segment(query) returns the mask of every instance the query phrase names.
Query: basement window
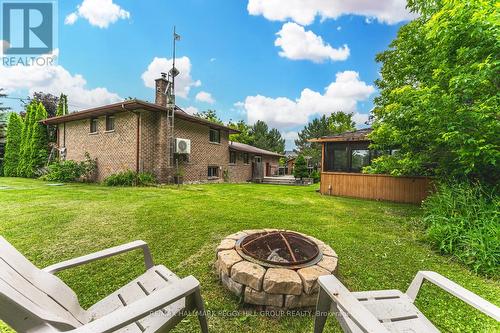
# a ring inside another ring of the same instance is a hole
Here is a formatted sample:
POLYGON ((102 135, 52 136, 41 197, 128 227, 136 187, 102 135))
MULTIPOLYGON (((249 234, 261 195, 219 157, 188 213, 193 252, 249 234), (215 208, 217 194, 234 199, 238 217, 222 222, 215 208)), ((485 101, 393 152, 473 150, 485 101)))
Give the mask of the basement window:
POLYGON ((114 131, 115 127, 115 117, 113 116, 106 116, 106 131, 114 131))
POLYGON ((91 118, 90 121, 90 133, 97 133, 98 125, 98 118, 91 118))
POLYGON ((217 166, 208 166, 208 178, 211 179, 219 178, 219 167, 217 166))
POLYGON ((230 151, 229 162, 231 164, 236 164, 237 158, 237 153, 234 151, 230 151))
POLYGON ((216 129, 210 128, 209 133, 209 141, 212 143, 220 143, 220 130, 216 129))

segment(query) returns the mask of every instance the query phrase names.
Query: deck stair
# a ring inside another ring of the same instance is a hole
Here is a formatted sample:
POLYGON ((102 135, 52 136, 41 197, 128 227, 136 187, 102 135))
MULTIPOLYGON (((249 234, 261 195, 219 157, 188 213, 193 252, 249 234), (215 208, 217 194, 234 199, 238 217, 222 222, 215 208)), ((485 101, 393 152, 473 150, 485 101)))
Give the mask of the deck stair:
POLYGON ((283 185, 310 185, 308 184, 303 184, 299 182, 296 181, 295 178, 291 177, 264 177, 261 182, 263 184, 283 185))

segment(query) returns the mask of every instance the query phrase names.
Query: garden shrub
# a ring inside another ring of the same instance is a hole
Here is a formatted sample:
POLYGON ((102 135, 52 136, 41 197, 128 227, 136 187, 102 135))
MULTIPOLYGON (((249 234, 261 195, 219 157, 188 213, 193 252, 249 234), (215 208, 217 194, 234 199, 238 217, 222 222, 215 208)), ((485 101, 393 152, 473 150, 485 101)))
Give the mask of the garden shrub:
POLYGON ((72 160, 65 160, 67 161, 62 161, 49 165, 47 169, 47 173, 40 178, 43 180, 49 181, 53 181, 68 182, 75 181, 81 177, 83 173, 83 169, 81 164, 72 160))
POLYGON ((157 182, 153 174, 146 172, 137 173, 133 171, 129 170, 125 171, 116 173, 109 176, 104 180, 104 184, 108 186, 148 186, 152 185, 157 182))
POLYGON ((423 203, 424 213, 424 221, 427 227, 427 234, 430 242, 443 253, 455 256, 475 272, 488 276, 498 276, 500 272, 500 230, 499 211, 500 197, 498 193, 498 187, 493 188, 471 183, 444 183, 439 185, 436 193, 428 197, 423 203))
POLYGON ((320 174, 317 170, 313 170, 315 171, 312 171, 310 176, 313 180, 315 184, 316 183, 320 182, 320 174))
POLYGON ((40 177, 40 179, 48 181, 52 181, 69 182, 81 180, 84 181, 91 181, 93 180, 97 165, 96 163, 96 159, 92 159, 86 151, 85 156, 85 161, 77 162, 72 160, 58 161, 49 165, 45 170, 45 174, 40 177))
POLYGON ((293 173, 294 177, 300 179, 309 177, 309 173, 307 167, 307 163, 303 155, 299 155, 296 160, 293 173))
POLYGON ((130 170, 127 171, 121 172, 120 172, 113 174, 109 176, 104 180, 104 184, 108 186, 134 186, 135 183, 136 173, 130 170))
POLYGON ((137 174, 137 186, 150 186, 155 184, 156 182, 156 178, 152 173, 146 172, 141 172, 137 174))

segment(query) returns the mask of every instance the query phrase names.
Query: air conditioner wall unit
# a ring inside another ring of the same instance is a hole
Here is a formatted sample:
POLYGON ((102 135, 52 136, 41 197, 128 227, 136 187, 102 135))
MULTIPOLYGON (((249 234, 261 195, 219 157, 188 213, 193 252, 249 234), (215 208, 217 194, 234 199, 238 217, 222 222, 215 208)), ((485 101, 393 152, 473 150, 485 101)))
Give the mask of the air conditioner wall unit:
POLYGON ((191 141, 188 139, 176 138, 175 141, 175 152, 178 154, 190 154, 191 152, 191 141))

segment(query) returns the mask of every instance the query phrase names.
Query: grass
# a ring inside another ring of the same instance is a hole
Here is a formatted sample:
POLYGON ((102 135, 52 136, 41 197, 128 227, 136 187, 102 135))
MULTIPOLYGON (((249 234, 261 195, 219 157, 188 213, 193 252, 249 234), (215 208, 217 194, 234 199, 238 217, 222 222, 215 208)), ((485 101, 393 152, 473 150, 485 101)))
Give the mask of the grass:
MULTIPOLYGON (((40 181, 0 177, 0 233, 39 267, 137 239, 146 240, 151 247, 156 263, 165 265, 182 277, 192 274, 200 280, 207 309, 214 313, 209 318, 210 332, 312 332, 313 318, 308 316, 265 317, 242 306, 238 299, 220 285, 213 271, 215 247, 224 236, 243 229, 266 228, 286 228, 309 234, 327 242, 339 255, 339 276, 350 290, 387 289, 406 289, 418 270, 435 270, 494 303, 500 305, 500 282, 477 276, 449 257, 439 255, 422 241, 423 232, 414 226, 421 218, 421 210, 416 206, 343 198, 322 196, 315 192, 316 187, 294 187, 247 184, 222 184, 156 188, 111 188, 97 185, 73 184, 56 187, 40 181)), ((76 292, 83 307, 87 307, 138 275, 143 269, 140 253, 131 253, 63 272, 58 275, 76 292)), ((500 330, 499 324, 430 285, 424 285, 416 304, 443 332, 488 332, 500 330)), ((195 316, 189 316, 173 332, 192 332, 198 330, 195 316)), ((325 332, 340 332, 339 326, 330 318, 325 332)))

